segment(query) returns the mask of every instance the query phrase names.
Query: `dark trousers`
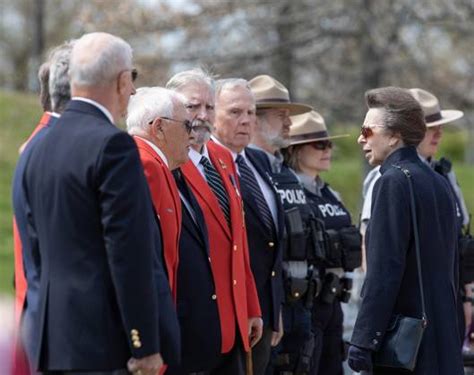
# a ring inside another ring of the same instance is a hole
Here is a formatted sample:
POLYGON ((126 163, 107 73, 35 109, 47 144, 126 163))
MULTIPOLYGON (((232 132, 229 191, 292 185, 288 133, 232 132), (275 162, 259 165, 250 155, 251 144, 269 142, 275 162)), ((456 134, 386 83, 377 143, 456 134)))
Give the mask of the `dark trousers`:
POLYGON ((236 339, 233 348, 227 353, 221 353, 217 355, 212 365, 206 369, 201 369, 198 371, 191 371, 181 368, 168 368, 165 375, 239 375, 245 375, 246 363, 245 359, 246 353, 244 350, 242 341, 238 329, 236 329, 236 339))
POLYGON ((312 355, 313 335, 311 324, 311 310, 305 307, 304 302, 302 300, 292 303, 285 303, 282 307, 284 330, 284 335, 272 358, 272 363, 266 374, 270 372, 274 374, 283 374, 287 373, 300 374, 307 373, 309 369, 309 363, 312 355))
POLYGON ((313 364, 310 373, 312 375, 343 375, 343 370, 342 363, 344 359, 344 349, 342 336, 343 334, 343 314, 339 300, 335 299, 331 304, 322 301, 318 298, 313 307, 312 318, 312 322, 315 339, 315 343, 313 355, 313 364))
POLYGON ((125 369, 119 369, 121 370, 101 371, 77 371, 79 372, 73 371, 49 371, 41 373, 43 375, 127 375, 132 374, 125 369))
POLYGON ((270 359, 271 351, 271 342, 273 330, 269 326, 264 327, 262 337, 258 343, 252 348, 252 357, 253 371, 253 375, 264 375, 270 359))

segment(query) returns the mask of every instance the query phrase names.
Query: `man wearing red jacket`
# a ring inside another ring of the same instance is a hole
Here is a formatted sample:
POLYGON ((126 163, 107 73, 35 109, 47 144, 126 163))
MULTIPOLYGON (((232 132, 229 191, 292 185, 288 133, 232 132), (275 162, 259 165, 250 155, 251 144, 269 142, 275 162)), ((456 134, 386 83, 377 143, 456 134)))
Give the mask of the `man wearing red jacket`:
POLYGON ((162 232, 165 263, 170 286, 173 296, 176 302, 176 276, 178 264, 178 248, 181 223, 181 205, 178 190, 171 172, 188 160, 189 140, 189 134, 191 130, 191 124, 181 96, 175 92, 158 87, 138 89, 135 95, 131 97, 128 108, 127 125, 128 132, 132 135, 137 145, 140 157, 151 193, 153 203, 157 215, 159 215, 162 232))
MULTIPOLYGON (((243 207, 238 185, 236 170, 230 153, 222 147, 209 141, 214 119, 214 82, 204 71, 197 69, 176 74, 166 86, 184 95, 187 99, 186 106, 193 119, 193 128, 191 141, 190 160, 181 167, 182 178, 198 204, 204 218, 208 234, 208 255, 216 293, 210 297, 216 302, 219 317, 220 343, 219 354, 215 360, 209 362, 208 367, 200 370, 208 374, 245 374, 244 353, 257 343, 262 333, 262 325, 261 312, 254 280, 250 266, 246 233, 243 215, 243 207)), ((216 322, 207 321, 200 323, 212 327, 216 322)), ((180 300, 180 290, 191 286, 186 285, 178 288, 178 301, 180 300)), ((178 302, 178 315, 180 314, 180 306, 178 302)), ((182 332, 182 337, 186 336, 186 332, 182 332)), ((203 299, 209 298, 206 294, 203 299)))

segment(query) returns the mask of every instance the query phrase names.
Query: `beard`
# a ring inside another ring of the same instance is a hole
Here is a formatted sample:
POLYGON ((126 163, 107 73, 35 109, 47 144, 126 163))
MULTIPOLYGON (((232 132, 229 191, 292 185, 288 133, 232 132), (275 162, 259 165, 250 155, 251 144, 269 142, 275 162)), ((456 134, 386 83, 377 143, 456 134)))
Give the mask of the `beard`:
POLYGON ((190 144, 193 145, 201 146, 207 143, 210 139, 213 130, 213 126, 210 122, 197 119, 193 121, 192 136, 191 141, 190 139, 190 144))

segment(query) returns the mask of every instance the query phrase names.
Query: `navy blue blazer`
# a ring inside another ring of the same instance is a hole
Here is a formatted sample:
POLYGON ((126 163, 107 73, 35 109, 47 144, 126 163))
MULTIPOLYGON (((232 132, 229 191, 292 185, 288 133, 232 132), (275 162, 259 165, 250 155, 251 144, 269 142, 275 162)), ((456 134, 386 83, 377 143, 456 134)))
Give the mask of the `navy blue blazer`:
POLYGON ((37 240, 39 245, 33 256, 40 261, 39 313, 33 327, 38 330, 38 343, 37 366, 39 370, 72 370, 95 371, 125 368, 130 356, 138 358, 158 352, 162 353, 165 361, 174 361, 172 354, 167 352, 169 344, 178 342, 177 324, 167 280, 162 266, 161 237, 153 212, 150 195, 134 141, 129 135, 115 127, 97 107, 84 102, 72 100, 57 123, 32 150, 25 171, 23 183, 27 205, 32 211, 27 212, 28 236, 37 240))
POLYGON ((251 265, 258 293, 264 325, 275 331, 279 329, 279 316, 283 299, 282 263, 284 222, 284 213, 280 197, 275 189, 270 177, 271 168, 266 154, 262 151, 247 147, 245 151, 246 157, 255 168, 263 180, 270 186, 277 209, 277 225, 273 230, 269 230, 264 224, 252 194, 241 181, 241 189, 245 212, 245 217, 251 265))
POLYGON ((414 188, 420 246, 421 263, 428 324, 419 351, 417 365, 413 374, 435 374, 440 375, 463 374, 462 362, 458 331, 456 301, 457 289, 457 237, 458 233, 454 199, 448 181, 420 160, 414 147, 404 147, 391 153, 380 168, 382 175, 375 185, 373 190, 371 219, 366 233, 367 265, 367 275, 361 292, 362 300, 361 305, 352 336, 351 343, 357 346, 377 351, 387 330, 391 328, 391 318, 397 314, 421 318, 421 302, 410 208, 410 198, 407 177, 394 164, 407 168, 410 172, 414 188))
POLYGON ((177 307, 181 333, 181 340, 182 350, 180 371, 172 367, 168 370, 169 374, 196 372, 212 368, 215 364, 220 355, 221 343, 220 321, 215 296, 215 285, 209 261, 209 251, 208 232, 202 211, 191 190, 187 185, 179 170, 172 171, 180 193, 186 200, 192 213, 183 202, 182 207, 182 224, 179 247, 179 259, 177 281, 177 307))
POLYGON ((38 256, 38 244, 37 237, 32 237, 28 236, 28 223, 27 214, 30 210, 26 200, 22 184, 25 168, 28 161, 34 148, 44 137, 48 133, 50 129, 57 121, 56 117, 50 116, 48 123, 31 138, 19 158, 15 169, 12 186, 12 205, 17 226, 22 245, 22 254, 24 271, 27 282, 26 296, 22 318, 22 340, 30 363, 36 363, 36 359, 34 356, 38 349, 38 330, 34 328, 33 322, 38 319, 40 268, 40 260, 38 256))

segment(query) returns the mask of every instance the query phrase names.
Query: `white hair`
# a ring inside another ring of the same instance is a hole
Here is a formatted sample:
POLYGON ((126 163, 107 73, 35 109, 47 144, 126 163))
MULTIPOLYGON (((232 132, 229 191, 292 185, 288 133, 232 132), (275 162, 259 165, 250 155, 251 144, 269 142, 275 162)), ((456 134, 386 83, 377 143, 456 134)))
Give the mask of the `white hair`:
POLYGON ((128 69, 132 70, 132 50, 129 44, 122 39, 110 34, 98 32, 83 35, 75 44, 72 52, 70 66, 70 73, 71 85, 84 86, 98 86, 110 83, 120 72, 128 69))
POLYGON ((69 75, 70 59, 75 40, 71 40, 66 42, 52 50, 49 56, 50 71, 49 78, 49 89, 51 101, 51 106, 53 111, 61 114, 71 97, 70 90, 70 82, 69 75))
POLYGON ((189 84, 195 83, 204 85, 208 87, 213 94, 215 90, 215 84, 214 77, 208 72, 201 68, 196 68, 189 70, 185 71, 175 74, 167 83, 165 88, 176 91, 180 91, 181 88, 189 84))
POLYGON ((184 106, 185 100, 183 95, 161 87, 144 87, 137 89, 136 94, 130 97, 128 106, 126 122, 128 132, 133 133, 133 129, 138 128, 148 131, 149 127, 149 123, 158 117, 165 117, 172 118, 176 107, 180 105, 184 106))
POLYGON ((215 94, 216 102, 219 97, 222 91, 227 90, 232 90, 238 87, 248 90, 252 97, 253 98, 255 97, 254 96, 248 81, 244 79, 240 78, 229 78, 227 79, 221 79, 216 81, 215 86, 215 94))

